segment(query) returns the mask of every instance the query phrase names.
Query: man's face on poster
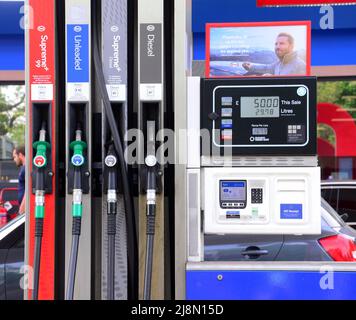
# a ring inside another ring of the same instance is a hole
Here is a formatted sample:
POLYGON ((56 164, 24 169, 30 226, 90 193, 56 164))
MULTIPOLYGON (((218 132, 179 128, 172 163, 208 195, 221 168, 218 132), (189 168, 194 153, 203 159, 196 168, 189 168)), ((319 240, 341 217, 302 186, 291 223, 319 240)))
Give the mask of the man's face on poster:
POLYGON ((277 37, 275 44, 275 52, 278 57, 278 58, 282 59, 285 55, 290 53, 293 51, 293 47, 291 43, 289 41, 288 37, 284 36, 279 36, 281 37, 277 37))

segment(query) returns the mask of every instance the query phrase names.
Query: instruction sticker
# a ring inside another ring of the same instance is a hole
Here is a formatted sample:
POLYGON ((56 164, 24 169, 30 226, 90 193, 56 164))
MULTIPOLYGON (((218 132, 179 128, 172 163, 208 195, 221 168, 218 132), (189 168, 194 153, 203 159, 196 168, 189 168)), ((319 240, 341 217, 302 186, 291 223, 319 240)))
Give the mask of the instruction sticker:
POLYGON ((280 218, 283 219, 302 219, 303 217, 303 208, 302 204, 280 204, 280 218))

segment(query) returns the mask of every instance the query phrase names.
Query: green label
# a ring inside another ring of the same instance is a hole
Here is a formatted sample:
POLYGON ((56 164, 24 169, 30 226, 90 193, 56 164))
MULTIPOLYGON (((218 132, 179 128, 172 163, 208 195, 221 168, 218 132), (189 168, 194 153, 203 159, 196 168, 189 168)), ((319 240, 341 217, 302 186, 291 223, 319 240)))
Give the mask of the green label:
POLYGON ((44 218, 44 206, 36 206, 35 209, 35 218, 44 218))
POLYGON ((73 204, 72 207, 72 216, 75 217, 82 217, 82 205, 80 204, 73 204))

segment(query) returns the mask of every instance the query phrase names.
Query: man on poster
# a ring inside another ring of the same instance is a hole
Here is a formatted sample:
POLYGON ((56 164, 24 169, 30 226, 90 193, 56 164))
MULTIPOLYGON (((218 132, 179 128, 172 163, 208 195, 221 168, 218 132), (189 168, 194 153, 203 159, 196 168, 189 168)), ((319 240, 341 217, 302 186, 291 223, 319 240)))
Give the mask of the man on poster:
POLYGON ((282 33, 278 34, 275 44, 275 53, 278 59, 277 61, 271 64, 256 64, 248 62, 242 63, 242 67, 246 69, 250 73, 255 73, 265 75, 306 75, 306 63, 298 56, 298 52, 294 51, 294 40, 293 36, 288 33, 282 33))

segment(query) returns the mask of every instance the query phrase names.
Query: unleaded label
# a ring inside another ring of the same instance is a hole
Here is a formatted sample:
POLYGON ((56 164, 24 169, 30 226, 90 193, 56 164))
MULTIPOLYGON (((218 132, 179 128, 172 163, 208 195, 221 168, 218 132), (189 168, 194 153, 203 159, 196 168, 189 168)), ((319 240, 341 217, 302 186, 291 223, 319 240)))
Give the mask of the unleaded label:
POLYGON ((82 83, 89 82, 89 26, 86 24, 68 24, 67 27, 67 77, 68 77, 67 81, 70 83, 82 83))

